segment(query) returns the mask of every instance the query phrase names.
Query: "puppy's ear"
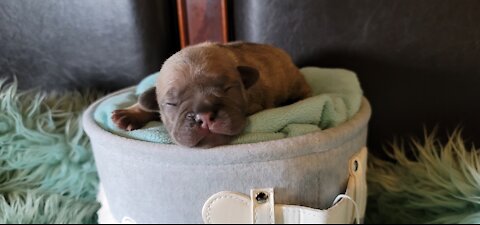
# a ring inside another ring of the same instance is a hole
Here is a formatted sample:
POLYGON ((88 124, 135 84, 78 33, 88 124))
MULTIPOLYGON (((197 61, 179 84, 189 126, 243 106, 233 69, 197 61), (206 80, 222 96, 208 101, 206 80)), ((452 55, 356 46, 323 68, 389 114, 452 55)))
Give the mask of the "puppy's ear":
POLYGON ((247 89, 249 88, 256 83, 259 77, 259 73, 257 69, 251 67, 245 66, 238 66, 237 69, 239 72, 241 76, 242 81, 244 85, 245 89, 247 89))
POLYGON ((142 110, 149 112, 158 112, 159 110, 159 106, 157 101, 156 92, 156 88, 154 87, 152 87, 139 96, 138 101, 139 104, 142 110))

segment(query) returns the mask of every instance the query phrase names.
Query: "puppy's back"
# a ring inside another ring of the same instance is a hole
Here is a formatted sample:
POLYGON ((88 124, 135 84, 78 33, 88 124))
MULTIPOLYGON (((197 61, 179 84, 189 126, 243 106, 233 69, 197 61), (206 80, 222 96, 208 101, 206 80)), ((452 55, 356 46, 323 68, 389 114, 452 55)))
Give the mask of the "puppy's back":
POLYGON ((260 100, 256 96, 264 95, 263 104, 267 108, 288 104, 305 98, 311 96, 311 91, 303 75, 299 72, 298 68, 293 62, 289 54, 282 49, 266 44, 261 44, 245 42, 234 42, 223 45, 235 54, 239 64, 253 67, 258 69, 260 75, 259 82, 250 89, 251 101, 256 101, 260 100))

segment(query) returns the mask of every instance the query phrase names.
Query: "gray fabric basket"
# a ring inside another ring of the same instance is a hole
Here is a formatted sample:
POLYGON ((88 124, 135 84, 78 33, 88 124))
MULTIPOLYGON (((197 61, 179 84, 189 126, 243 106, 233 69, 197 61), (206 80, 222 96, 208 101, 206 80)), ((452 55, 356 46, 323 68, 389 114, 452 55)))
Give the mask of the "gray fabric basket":
POLYGON ((175 145, 158 144, 124 138, 106 131, 96 124, 93 118, 93 113, 99 103, 106 98, 131 90, 127 89, 109 95, 93 104, 85 112, 83 118, 84 128, 91 140, 99 176, 113 215, 118 222, 126 215, 139 223, 202 223, 202 207, 206 200, 215 193, 222 191, 249 193, 251 188, 275 187, 275 203, 299 205, 320 209, 325 209, 330 207, 336 196, 344 193, 349 175, 349 159, 366 145, 368 123, 371 113, 369 102, 364 98, 359 112, 350 120, 336 127, 292 138, 251 144, 231 145, 208 149, 193 149, 175 145))

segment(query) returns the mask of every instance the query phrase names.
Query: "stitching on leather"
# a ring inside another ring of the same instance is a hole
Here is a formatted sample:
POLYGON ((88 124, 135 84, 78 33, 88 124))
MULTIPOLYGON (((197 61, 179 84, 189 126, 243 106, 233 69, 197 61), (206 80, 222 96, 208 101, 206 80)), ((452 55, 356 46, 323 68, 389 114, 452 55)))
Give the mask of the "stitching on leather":
POLYGON ((220 196, 215 198, 208 204, 207 211, 207 222, 210 223, 211 223, 211 211, 213 204, 217 201, 221 199, 230 199, 237 200, 244 204, 244 205, 248 206, 248 201, 245 200, 241 198, 234 196, 220 196))

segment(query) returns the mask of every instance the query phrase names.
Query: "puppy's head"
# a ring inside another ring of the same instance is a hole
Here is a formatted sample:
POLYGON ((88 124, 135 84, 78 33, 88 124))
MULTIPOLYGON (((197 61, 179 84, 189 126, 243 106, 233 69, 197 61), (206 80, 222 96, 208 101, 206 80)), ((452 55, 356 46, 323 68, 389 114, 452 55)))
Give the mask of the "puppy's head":
POLYGON ((246 90, 256 83, 259 77, 258 71, 254 68, 238 64, 236 58, 226 49, 212 45, 187 48, 169 58, 163 66, 156 87, 157 100, 163 123, 176 143, 190 147, 212 147, 229 143, 231 139, 242 132, 246 124, 246 114, 248 106, 246 90))

